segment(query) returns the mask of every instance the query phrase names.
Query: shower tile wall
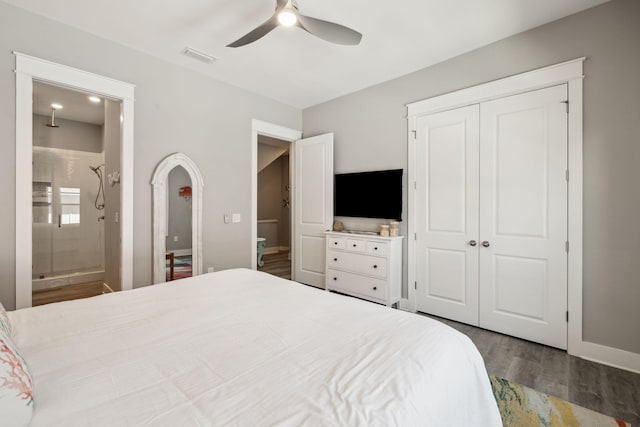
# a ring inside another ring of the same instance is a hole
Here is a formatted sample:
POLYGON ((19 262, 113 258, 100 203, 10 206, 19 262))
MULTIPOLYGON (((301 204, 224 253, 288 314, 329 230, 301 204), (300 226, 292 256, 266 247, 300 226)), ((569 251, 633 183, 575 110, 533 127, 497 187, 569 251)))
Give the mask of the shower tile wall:
POLYGON ((33 146, 33 157, 34 205, 33 212, 33 278, 77 272, 104 270, 104 221, 98 219, 105 213, 96 209, 94 205, 99 183, 98 177, 88 167, 104 164, 104 154, 98 153, 39 147, 33 146), (62 215, 59 222, 58 213, 62 215))

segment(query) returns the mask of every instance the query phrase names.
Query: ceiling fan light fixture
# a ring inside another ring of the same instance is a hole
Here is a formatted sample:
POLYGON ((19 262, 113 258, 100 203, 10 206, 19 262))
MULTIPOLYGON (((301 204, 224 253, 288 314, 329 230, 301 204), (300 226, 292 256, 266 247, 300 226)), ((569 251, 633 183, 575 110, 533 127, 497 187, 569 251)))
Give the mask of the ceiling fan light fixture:
POLYGON ((285 9, 278 14, 278 22, 282 25, 288 27, 290 27, 296 24, 298 19, 296 15, 293 11, 289 9, 285 9))

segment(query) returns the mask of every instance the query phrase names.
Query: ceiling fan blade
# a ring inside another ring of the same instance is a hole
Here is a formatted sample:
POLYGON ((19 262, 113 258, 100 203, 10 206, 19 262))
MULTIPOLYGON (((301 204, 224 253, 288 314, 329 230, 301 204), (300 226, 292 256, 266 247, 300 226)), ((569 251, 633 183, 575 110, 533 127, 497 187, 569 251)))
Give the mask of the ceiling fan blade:
POLYGON ((334 23, 298 14, 299 27, 312 34, 320 38, 333 43, 344 45, 358 45, 362 38, 362 34, 347 27, 334 23))
POLYGON ((277 0, 276 11, 279 11, 285 7, 289 2, 289 0, 277 0))
POLYGON ((278 21, 277 14, 274 14, 271 18, 244 36, 232 43, 226 46, 228 47, 237 48, 251 43, 263 37, 278 26, 278 21))

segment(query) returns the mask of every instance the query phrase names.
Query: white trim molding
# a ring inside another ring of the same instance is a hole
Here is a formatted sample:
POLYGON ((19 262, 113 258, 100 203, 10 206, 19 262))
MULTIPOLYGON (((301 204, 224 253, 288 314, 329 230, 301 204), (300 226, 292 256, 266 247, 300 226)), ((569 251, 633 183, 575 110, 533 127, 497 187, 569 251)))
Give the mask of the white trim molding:
MULTIPOLYGON (((583 64, 586 58, 583 57, 494 81, 413 103, 407 105, 408 145, 408 178, 410 183, 416 181, 416 122, 418 117, 517 94, 567 83, 569 108, 568 117, 568 168, 570 176, 568 184, 568 239, 570 247, 568 255, 568 353, 574 355, 636 372, 640 370, 640 355, 587 342, 583 339, 583 287, 582 274, 583 252, 583 129, 583 64)), ((408 298, 400 305, 410 311, 416 312, 416 293, 414 285, 416 278, 416 265, 415 240, 408 239, 408 298)), ((413 236, 416 231, 415 204, 416 193, 414 188, 408 195, 408 236, 413 236)))
POLYGON ((13 51, 16 61, 16 175, 15 270, 16 308, 32 307, 32 165, 32 115, 33 81, 40 81, 51 84, 92 93, 121 102, 122 119, 121 124, 121 166, 121 211, 120 215, 121 233, 121 269, 120 273, 122 290, 133 289, 133 199, 134 111, 134 85, 13 51))
POLYGON ((153 189, 153 284, 166 282, 166 247, 167 225, 167 200, 168 178, 169 174, 175 167, 180 166, 184 168, 190 176, 192 187, 192 247, 191 251, 192 257, 192 275, 194 276, 202 274, 202 214, 204 181, 199 169, 195 163, 189 157, 182 153, 175 153, 165 157, 156 167, 151 182, 153 189))
MULTIPOLYGON (((293 156, 294 142, 302 138, 302 131, 292 129, 262 121, 256 119, 252 119, 251 144, 251 233, 250 243, 251 263, 249 268, 253 269, 257 269, 257 218, 257 176, 258 172, 257 167, 258 135, 268 136, 290 142, 290 183, 294 182, 291 178, 294 170, 292 162, 293 162, 293 156)), ((290 192, 290 212, 294 212, 293 207, 295 202, 293 192, 290 192)), ((294 241, 291 244, 291 253, 294 249, 294 241)), ((290 230, 290 235, 293 236, 293 230, 290 230)), ((291 220, 291 225, 295 222, 291 220)))

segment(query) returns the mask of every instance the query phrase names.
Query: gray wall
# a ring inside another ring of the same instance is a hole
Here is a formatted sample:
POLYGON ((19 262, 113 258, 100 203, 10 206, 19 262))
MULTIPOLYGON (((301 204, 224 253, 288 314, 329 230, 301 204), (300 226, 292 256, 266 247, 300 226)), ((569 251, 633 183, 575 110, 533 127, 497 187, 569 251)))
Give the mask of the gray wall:
POLYGON ((640 173, 640 87, 638 82, 640 66, 640 0, 615 0, 603 5, 509 38, 417 72, 305 110, 303 116, 305 137, 330 131, 335 133, 335 169, 337 173, 349 171, 407 167, 407 129, 405 104, 585 55, 584 106, 584 340, 640 353, 640 335, 637 330, 640 320, 640 263, 638 259, 640 252, 640 192, 638 188, 640 173))
POLYGON ((276 247, 281 245, 280 241, 280 230, 284 225, 282 222, 282 212, 281 208, 282 202, 282 163, 283 157, 279 157, 259 172, 257 181, 258 187, 258 191, 257 210, 258 220, 273 219, 278 219, 278 232, 268 236, 264 235, 260 229, 265 227, 260 226, 258 231, 259 237, 263 237, 267 239, 265 243, 265 247, 276 247))
POLYGON ((105 100, 104 109, 103 143, 105 160, 104 175, 105 207, 103 212, 105 216, 104 222, 105 230, 105 282, 115 291, 121 290, 120 263, 120 233, 121 229, 119 219, 116 222, 116 215, 120 215, 121 205, 121 184, 112 185, 108 183, 107 175, 116 172, 120 173, 120 147, 121 139, 120 112, 120 102, 105 100))
POLYGON ((134 211, 133 283, 137 287, 152 284, 152 195, 150 181, 155 166, 166 156, 177 151, 183 152, 196 162, 204 178, 203 267, 213 266, 218 270, 235 267, 249 267, 251 258, 250 198, 251 160, 251 119, 256 119, 296 129, 302 128, 300 110, 248 92, 59 23, 0 2, 0 131, 0 139, 3 145, 3 156, 0 160, 0 179, 9 191, 8 201, 0 212, 0 298, 7 309, 15 307, 15 208, 14 204, 15 172, 15 62, 13 50, 135 84, 134 211), (224 225, 224 212, 241 212, 243 223, 224 225))
POLYGON ((291 227, 290 220, 290 207, 285 206, 283 202, 285 200, 290 200, 290 192, 286 190, 290 181, 290 170, 289 168, 290 158, 288 154, 280 157, 281 169, 281 184, 280 191, 281 189, 280 210, 280 223, 278 233, 279 246, 291 248, 290 241, 290 231, 291 227))
POLYGON ((51 117, 33 114, 33 145, 51 148, 63 149, 99 153, 103 152, 102 135, 103 130, 102 126, 70 120, 56 118, 56 124, 61 127, 56 128, 52 128, 45 125, 51 121, 51 117))
POLYGON ((192 186, 191 179, 187 171, 182 166, 177 166, 170 171, 168 178, 168 202, 169 206, 168 219, 168 235, 166 239, 166 247, 167 251, 185 249, 192 249, 192 206, 191 199, 187 199, 179 196, 179 189, 186 186, 192 186), (174 237, 178 237, 178 241, 174 241, 174 237))

